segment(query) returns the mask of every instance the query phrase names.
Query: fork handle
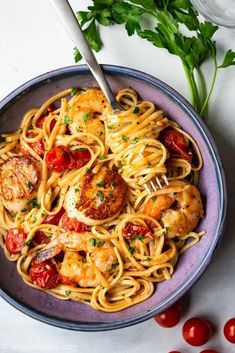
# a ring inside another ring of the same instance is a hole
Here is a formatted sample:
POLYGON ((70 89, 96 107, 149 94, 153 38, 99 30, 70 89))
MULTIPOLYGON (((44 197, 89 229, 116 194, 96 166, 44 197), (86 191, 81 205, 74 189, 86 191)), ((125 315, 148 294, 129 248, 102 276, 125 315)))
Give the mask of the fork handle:
POLYGON ((96 80, 106 97, 113 110, 120 110, 120 107, 117 102, 103 73, 85 37, 78 21, 68 1, 66 0, 50 0, 51 4, 52 4, 70 36, 74 43, 78 48, 96 80))

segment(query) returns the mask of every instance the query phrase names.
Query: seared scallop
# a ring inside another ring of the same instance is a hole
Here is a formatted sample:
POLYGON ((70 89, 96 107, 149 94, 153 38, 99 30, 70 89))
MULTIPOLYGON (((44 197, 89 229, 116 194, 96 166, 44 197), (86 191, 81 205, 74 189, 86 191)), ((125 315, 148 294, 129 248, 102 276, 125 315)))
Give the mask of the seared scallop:
POLYGON ((78 219, 80 221, 88 225, 95 225, 104 223, 116 217, 120 213, 125 201, 127 189, 127 185, 118 173, 110 170, 103 166, 97 174, 90 172, 83 177, 79 186, 77 185, 70 188, 65 199, 65 207, 69 217, 78 219))
POLYGON ((30 158, 22 156, 16 156, 10 158, 0 166, 0 193, 3 205, 11 212, 9 213, 15 214, 25 208, 29 200, 33 199, 36 195, 40 180, 40 170, 37 163, 30 158))

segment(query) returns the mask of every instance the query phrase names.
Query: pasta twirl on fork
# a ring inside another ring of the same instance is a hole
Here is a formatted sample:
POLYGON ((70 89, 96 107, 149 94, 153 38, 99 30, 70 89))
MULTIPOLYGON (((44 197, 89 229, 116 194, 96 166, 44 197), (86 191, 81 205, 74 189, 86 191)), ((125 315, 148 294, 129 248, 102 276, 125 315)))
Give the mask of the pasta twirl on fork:
POLYGON ((202 160, 199 149, 195 141, 173 121, 168 119, 152 102, 139 100, 137 92, 130 88, 119 90, 117 99, 124 109, 121 113, 113 114, 102 91, 96 88, 80 89, 71 88, 59 93, 49 99, 39 108, 28 111, 23 118, 20 129, 13 134, 1 134, 4 141, 0 143, 0 243, 8 259, 17 263, 17 271, 27 285, 44 291, 61 299, 78 301, 91 305, 94 309, 110 312, 119 311, 145 300, 151 296, 154 290, 154 283, 170 279, 180 254, 198 241, 205 232, 196 232, 195 228, 203 214, 201 196, 197 186, 202 160))

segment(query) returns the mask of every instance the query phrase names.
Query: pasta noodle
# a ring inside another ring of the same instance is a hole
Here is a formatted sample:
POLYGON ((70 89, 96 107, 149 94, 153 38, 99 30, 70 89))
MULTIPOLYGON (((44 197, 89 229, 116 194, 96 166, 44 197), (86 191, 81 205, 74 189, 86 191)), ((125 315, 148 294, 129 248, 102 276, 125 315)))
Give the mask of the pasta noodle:
POLYGON ((112 112, 102 92, 94 88, 85 90, 72 88, 59 93, 46 101, 40 108, 32 109, 24 115, 20 128, 15 133, 3 134, 0 147, 0 244, 7 258, 17 263, 17 271, 26 284, 61 299, 78 301, 90 305, 95 309, 110 312, 120 311, 149 298, 154 293, 154 283, 171 279, 180 254, 199 241, 204 232, 198 232, 194 230, 203 213, 200 193, 196 186, 202 166, 202 158, 196 142, 173 121, 169 119, 151 102, 139 100, 137 92, 130 88, 119 90, 117 100, 123 107, 123 111, 116 113, 112 112))

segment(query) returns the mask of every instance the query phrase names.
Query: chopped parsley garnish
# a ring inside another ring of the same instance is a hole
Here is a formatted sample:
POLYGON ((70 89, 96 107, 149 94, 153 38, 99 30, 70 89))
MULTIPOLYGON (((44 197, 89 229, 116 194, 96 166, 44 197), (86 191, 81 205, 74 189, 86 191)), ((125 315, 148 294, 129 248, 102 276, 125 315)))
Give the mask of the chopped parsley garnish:
POLYGON ((79 188, 75 188, 74 191, 75 193, 79 192, 79 188))
POLYGON ((105 181, 102 181, 96 184, 98 187, 103 187, 105 183, 105 181))
POLYGON ((109 157, 106 155, 104 156, 99 157, 99 160, 105 160, 109 157))
POLYGON ((99 131, 99 135, 100 137, 104 134, 103 131, 99 131))
POLYGON ((118 262, 113 264, 112 264, 110 269, 112 270, 116 269, 117 265, 118 267, 118 262))
POLYGON ((98 240, 97 242, 97 246, 98 248, 105 244, 105 241, 101 240, 98 240))
POLYGON ((131 142, 131 144, 136 144, 139 140, 139 138, 135 137, 131 142))
POLYGON ((152 168, 154 166, 150 163, 148 163, 147 166, 147 168, 152 168))
POLYGON ((30 188, 34 185, 29 181, 28 181, 24 183, 26 184, 25 185, 29 188, 30 188))
POLYGON ((145 235, 141 235, 137 234, 138 235, 134 235, 133 239, 137 239, 138 240, 143 241, 144 238, 145 240, 145 235))
POLYGON ((77 94, 78 88, 77 87, 73 87, 71 91, 70 95, 73 96, 77 94))
POLYGON ((90 238, 89 241, 90 245, 94 247, 98 247, 98 248, 102 246, 102 245, 106 242, 102 240, 98 240, 94 238, 90 238))
POLYGON ((129 140, 129 137, 125 136, 127 135, 122 135, 122 140, 126 142, 129 140))
POLYGON ((138 114, 140 110, 140 108, 136 106, 133 110, 134 115, 135 114, 138 114))
POLYGON ((66 290, 65 293, 66 296, 68 296, 72 293, 71 292, 70 290, 66 290))
POLYGON ((104 201, 104 196, 102 192, 98 191, 97 190, 96 194, 98 197, 101 203, 102 202, 104 201))
POLYGON ((170 227, 165 227, 164 230, 163 234, 166 235, 167 235, 170 230, 170 227))
POLYGON ((63 118, 62 123, 63 124, 65 125, 73 123, 73 121, 69 116, 65 115, 63 118))
POLYGON ((33 130, 33 125, 31 125, 33 124, 29 125, 27 130, 30 131, 28 130, 33 130))
POLYGON ((79 152, 86 152, 89 151, 85 148, 76 148, 75 150, 79 152))
POLYGON ((32 200, 31 201, 33 208, 40 208, 40 206, 37 199, 35 198, 32 200))
POLYGON ((151 200, 154 202, 155 202, 157 197, 155 196, 153 196, 152 198, 151 196, 151 200))
POLYGON ((43 211, 41 211, 41 217, 43 217, 47 214, 46 213, 43 209, 43 211))
POLYGON ((21 208, 21 212, 25 212, 29 209, 26 207, 22 209, 21 208))
POLYGON ((114 125, 107 125, 108 130, 109 129, 113 129, 114 127, 114 125))
POLYGON ((31 240, 27 240, 29 241, 25 241, 23 244, 23 246, 29 246, 31 244, 31 240))
POLYGON ((111 193, 107 196, 109 196, 109 198, 114 199, 114 195, 111 193))
POLYGON ((91 115, 90 113, 87 113, 83 115, 83 118, 85 125, 89 119, 90 121, 91 115))
POLYGON ((129 251, 133 256, 133 254, 135 251, 135 247, 130 246, 128 250, 129 250, 129 251))
POLYGON ((89 241, 90 245, 94 247, 96 246, 96 242, 97 242, 95 238, 90 238, 89 241))
POLYGON ((90 168, 86 167, 85 169, 85 173, 88 173, 90 170, 90 168))

